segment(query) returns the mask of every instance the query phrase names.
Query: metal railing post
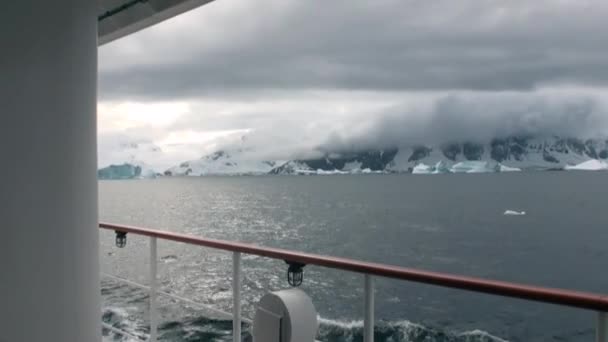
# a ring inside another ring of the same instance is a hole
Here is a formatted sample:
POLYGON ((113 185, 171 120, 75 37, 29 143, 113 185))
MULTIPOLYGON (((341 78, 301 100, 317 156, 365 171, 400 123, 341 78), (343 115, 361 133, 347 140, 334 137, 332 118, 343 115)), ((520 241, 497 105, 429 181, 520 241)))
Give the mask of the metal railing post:
POLYGON ((241 342, 241 252, 233 252, 233 277, 232 281, 233 299, 233 342, 241 342))
POLYGON ((157 284, 157 237, 150 237, 150 279, 149 302, 150 336, 149 341, 153 342, 157 342, 157 304, 156 300, 157 284))
POLYGON ((364 291, 365 301, 364 308, 365 312, 364 321, 364 342, 374 342, 374 280, 372 276, 368 274, 365 274, 365 280, 364 291))
POLYGON ((596 342, 608 342, 608 313, 606 312, 598 312, 597 320, 596 335, 596 342))

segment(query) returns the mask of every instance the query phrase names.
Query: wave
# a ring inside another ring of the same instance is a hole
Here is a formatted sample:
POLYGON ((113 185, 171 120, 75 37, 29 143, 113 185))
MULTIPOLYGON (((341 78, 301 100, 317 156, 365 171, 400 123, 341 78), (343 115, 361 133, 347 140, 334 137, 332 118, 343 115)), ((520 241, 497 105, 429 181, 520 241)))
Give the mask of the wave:
MULTIPOLYGON (((375 341, 382 342, 397 342, 401 341, 416 342, 420 341, 455 342, 507 342, 507 341, 480 330, 457 332, 446 331, 441 329, 428 327, 405 320, 399 321, 380 321, 375 324, 375 341)), ((159 340, 172 341, 212 341, 216 342, 231 341, 232 325, 231 320, 212 319, 204 317, 187 317, 182 320, 164 322, 159 325, 159 340)), ((105 330, 104 335, 104 342, 115 341, 127 342, 145 340, 148 335, 147 327, 142 319, 133 319, 127 310, 119 308, 106 308, 103 315, 103 321, 138 338, 136 340, 105 330)), ((329 319, 318 317, 319 327, 317 340, 323 342, 358 342, 363 340, 363 322, 359 320, 351 321, 329 319)), ((243 324, 243 341, 251 341, 250 326, 243 324)))
POLYGON ((102 316, 102 322, 109 325, 118 330, 125 332, 132 336, 123 335, 105 328, 103 330, 102 328, 103 336, 102 342, 118 341, 125 342, 138 342, 146 339, 149 335, 149 329, 145 326, 143 321, 135 315, 131 314, 127 308, 109 307, 104 309, 102 316))
MULTIPOLYGON (((428 327, 405 320, 399 321, 381 321, 377 322, 374 330, 375 341, 384 342, 395 342, 402 341, 415 342, 419 341, 464 342, 507 342, 507 341, 480 330, 475 330, 463 332, 452 332, 428 327)), ((317 340, 325 342, 354 342, 362 341, 363 337, 363 321, 344 321, 328 319, 319 317, 319 330, 317 340)))

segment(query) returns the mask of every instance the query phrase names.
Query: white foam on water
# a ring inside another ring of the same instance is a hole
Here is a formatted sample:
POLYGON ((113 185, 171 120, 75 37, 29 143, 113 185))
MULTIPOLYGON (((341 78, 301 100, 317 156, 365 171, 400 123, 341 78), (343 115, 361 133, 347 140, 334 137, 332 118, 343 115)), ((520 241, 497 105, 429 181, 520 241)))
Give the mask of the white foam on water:
POLYGON ((509 341, 493 335, 481 330, 475 330, 464 332, 459 334, 459 336, 466 337, 470 337, 475 338, 475 340, 487 341, 504 342, 509 342, 509 341))
MULTIPOLYGON (((508 342, 508 341, 482 330, 477 329, 469 331, 459 332, 442 331, 438 329, 430 328, 424 326, 407 320, 401 320, 397 321, 383 321, 377 322, 375 329, 376 333, 387 337, 386 341, 422 341, 433 340, 434 336, 439 340, 443 341, 488 342, 508 342)), ((323 318, 319 316, 318 321, 320 326, 318 337, 321 341, 339 335, 340 341, 359 341, 363 331, 363 320, 339 320, 323 318)))

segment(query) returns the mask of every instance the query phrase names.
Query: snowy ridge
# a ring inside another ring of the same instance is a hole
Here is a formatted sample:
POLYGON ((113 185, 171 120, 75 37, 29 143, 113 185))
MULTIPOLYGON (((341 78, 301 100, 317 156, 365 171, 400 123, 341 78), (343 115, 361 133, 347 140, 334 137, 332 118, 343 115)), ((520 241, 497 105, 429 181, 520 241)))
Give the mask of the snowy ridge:
POLYGON ((262 161, 253 159, 247 151, 240 150, 232 151, 227 151, 221 150, 206 156, 201 159, 186 161, 165 171, 163 175, 172 176, 194 176, 217 175, 256 175, 267 174, 277 165, 277 161, 262 161))

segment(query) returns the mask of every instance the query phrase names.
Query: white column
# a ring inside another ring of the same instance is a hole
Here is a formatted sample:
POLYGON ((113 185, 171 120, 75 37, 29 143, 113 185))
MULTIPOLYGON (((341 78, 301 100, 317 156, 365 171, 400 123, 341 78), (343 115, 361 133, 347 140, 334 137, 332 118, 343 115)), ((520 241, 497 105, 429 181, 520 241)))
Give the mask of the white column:
POLYGON ((97 213, 96 150, 97 0, 20 0, 3 2, 0 6, 0 263, 0 341, 80 342, 101 340, 97 213))
POLYGON ((241 340, 241 275, 241 252, 233 252, 233 277, 232 281, 233 299, 233 342, 240 342, 241 340))
POLYGON ((149 311, 150 315, 149 319, 150 323, 150 333, 149 342, 157 342, 158 323, 157 302, 157 263, 158 259, 157 254, 157 237, 150 237, 150 272, 149 276, 150 278, 149 305, 149 311))

